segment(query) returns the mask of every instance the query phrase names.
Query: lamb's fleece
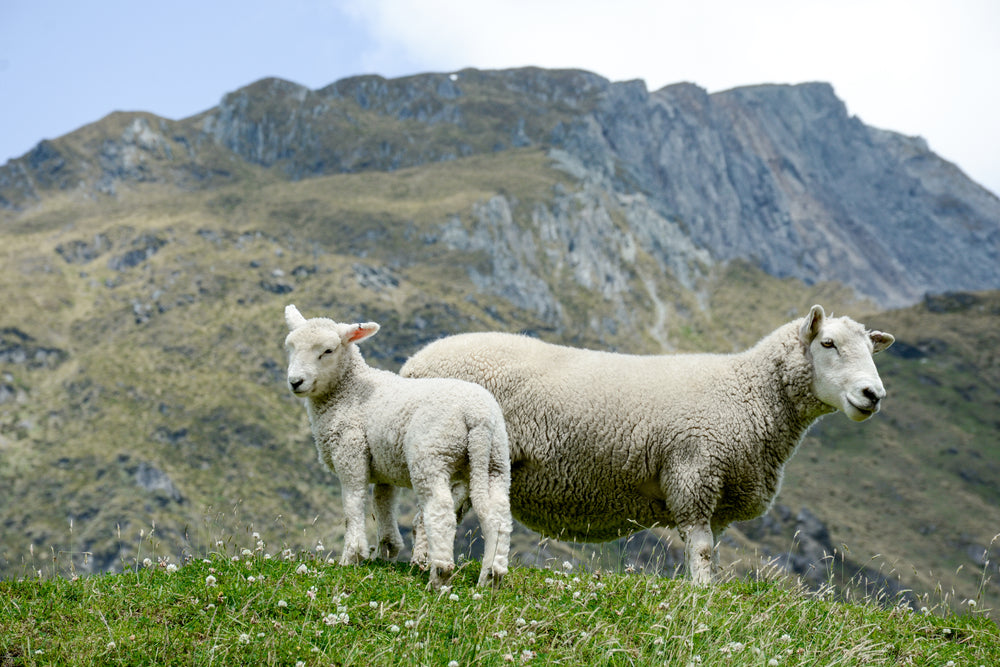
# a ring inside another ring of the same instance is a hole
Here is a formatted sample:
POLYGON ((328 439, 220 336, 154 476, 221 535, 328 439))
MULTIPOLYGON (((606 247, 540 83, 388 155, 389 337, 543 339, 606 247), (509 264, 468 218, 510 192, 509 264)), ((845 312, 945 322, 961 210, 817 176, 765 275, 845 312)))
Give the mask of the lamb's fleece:
POLYGON ((549 344, 525 336, 499 333, 461 334, 434 342, 410 358, 400 373, 410 377, 451 377, 477 382, 493 392, 504 409, 511 449, 511 506, 514 517, 543 534, 562 539, 606 541, 655 525, 678 526, 685 540, 688 570, 696 581, 707 582, 717 565, 714 541, 732 521, 752 519, 766 511, 779 489, 783 468, 809 426, 821 416, 840 408, 858 422, 875 413, 885 392, 870 355, 891 345, 892 335, 870 330, 847 318, 826 318, 822 308, 814 305, 808 316, 784 325, 745 352, 731 355, 693 354, 642 356, 584 350, 549 344))
POLYGON ((510 479, 508 440, 500 407, 489 392, 474 384, 452 379, 409 379, 367 366, 356 343, 374 334, 379 328, 376 323, 342 324, 326 318, 305 319, 292 304, 284 312, 290 332, 285 342, 289 357, 288 387, 305 401, 319 457, 341 480, 346 527, 342 564, 351 564, 368 557, 364 512, 369 482, 373 483, 378 539, 381 556, 396 557, 403 543, 397 524, 397 488, 413 487, 423 523, 421 537, 427 544, 414 543, 415 561, 429 560, 431 586, 440 587, 452 574, 456 519, 452 489, 463 502, 466 490, 480 521, 484 538, 484 555, 479 583, 496 585, 507 571, 511 523, 508 494, 510 479))

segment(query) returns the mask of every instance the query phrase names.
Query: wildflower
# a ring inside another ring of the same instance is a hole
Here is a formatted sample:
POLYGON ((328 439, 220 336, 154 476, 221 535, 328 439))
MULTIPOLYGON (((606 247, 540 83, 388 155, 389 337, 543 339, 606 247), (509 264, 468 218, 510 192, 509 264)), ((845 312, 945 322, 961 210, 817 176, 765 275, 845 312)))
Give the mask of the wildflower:
POLYGON ((447 585, 444 585, 440 587, 440 593, 443 594, 450 593, 452 589, 452 587, 447 585))
POLYGON ((460 597, 456 594, 453 593, 449 595, 449 600, 455 602, 459 601, 460 597))
POLYGON ((477 601, 482 599, 482 594, 477 592, 472 594, 472 599, 477 601))
POLYGON ((314 600, 316 596, 317 592, 316 586, 312 586, 306 593, 307 597, 311 600, 314 600))
POLYGON ((297 661, 295 667, 306 667, 306 663, 303 661, 297 661))
POLYGON ((506 637, 508 633, 507 632, 506 630, 500 630, 498 631, 493 633, 493 637, 498 639, 502 639, 506 637))
POLYGON ((528 649, 524 649, 521 654, 521 661, 526 662, 536 657, 536 652, 528 649))
POLYGON ((524 626, 528 623, 527 622, 523 617, 519 617, 515 620, 515 624, 518 626, 524 626))
POLYGON ((252 583, 251 584, 256 582, 256 578, 253 576, 249 576, 247 579, 248 583, 252 583))
POLYGON ((789 642, 791 639, 790 635, 786 633, 780 637, 780 641, 785 642, 789 642))
POLYGON ((112 649, 116 648, 116 642, 112 640, 108 642, 106 646, 107 648, 108 649, 112 649))
POLYGON ((459 663, 455 660, 451 660, 448 664, 448 667, 459 667, 459 663))
POLYGON ((253 552, 247 548, 243 548, 241 552, 241 555, 245 557, 249 557, 253 555, 253 552))
POLYGON ((738 653, 742 651, 745 647, 744 643, 738 642, 731 642, 721 648, 720 651, 725 654, 738 653))
POLYGON ((175 563, 171 563, 166 565, 166 572, 171 573, 178 571, 178 567, 175 563))
POLYGON ((388 629, 392 633, 399 633, 401 629, 398 625, 392 624, 394 625, 390 625, 388 629))
POLYGON ((573 569, 573 567, 572 563, 568 561, 564 561, 562 564, 563 568, 568 571, 573 569))
POLYGON ((977 604, 976 600, 971 599, 967 600, 968 607, 975 607, 977 604))
POLYGON ((234 562, 239 562, 240 558, 238 555, 235 555, 231 557, 231 561, 234 562))
POLYGON ((216 586, 217 582, 217 578, 212 575, 208 575, 205 580, 206 584, 208 587, 212 587, 216 586))
POLYGON ((287 608, 288 604, 286 600, 282 599, 280 599, 276 605, 280 608, 287 608))
POLYGON ((149 568, 147 567, 151 567, 152 563, 151 559, 147 557, 143 559, 142 563, 144 567, 149 568))
POLYGON ((243 634, 240 634, 238 639, 241 644, 249 644, 251 640, 250 636, 246 633, 241 633, 243 634))
POLYGON ((303 563, 298 566, 295 572, 300 575, 304 575, 308 573, 308 567, 303 563))
POLYGON ((415 620, 409 619, 405 621, 404 625, 407 629, 411 629, 416 627, 417 623, 415 620))
POLYGON ((771 667, 778 667, 779 663, 778 659, 776 658, 771 658, 768 662, 768 666, 771 667))

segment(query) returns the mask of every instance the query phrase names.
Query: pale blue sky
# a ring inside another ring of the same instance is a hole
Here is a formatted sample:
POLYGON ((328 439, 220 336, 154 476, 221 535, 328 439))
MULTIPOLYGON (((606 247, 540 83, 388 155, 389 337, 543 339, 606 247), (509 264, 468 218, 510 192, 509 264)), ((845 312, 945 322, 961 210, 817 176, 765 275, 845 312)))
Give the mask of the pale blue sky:
POLYGON ((144 3, 115 0, 0 0, 0 163, 29 151, 40 139, 60 136, 116 110, 141 110, 178 120, 214 106, 224 94, 266 76, 279 76, 315 89, 354 74, 376 73, 391 77, 429 71, 448 72, 466 67, 499 68, 528 65, 584 68, 615 80, 644 79, 651 90, 683 80, 715 91, 740 85, 829 81, 852 113, 871 125, 924 137, 935 150, 995 193, 1000 193, 1000 6, 995 0, 605 0, 372 0, 353 2, 338 0, 174 0, 169 3, 144 3))

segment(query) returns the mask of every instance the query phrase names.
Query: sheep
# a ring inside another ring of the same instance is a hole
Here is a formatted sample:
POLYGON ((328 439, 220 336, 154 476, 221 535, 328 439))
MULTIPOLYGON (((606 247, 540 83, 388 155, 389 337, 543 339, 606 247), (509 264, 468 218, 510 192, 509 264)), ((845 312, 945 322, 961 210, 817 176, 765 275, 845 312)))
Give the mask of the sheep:
POLYGON ((508 439, 501 409, 491 394, 478 385, 453 379, 405 379, 393 373, 368 366, 356 344, 378 332, 378 323, 342 324, 327 318, 305 319, 294 305, 286 306, 285 317, 289 332, 284 342, 289 358, 287 384, 293 394, 304 399, 320 461, 340 478, 346 526, 341 564, 356 564, 368 556, 363 510, 369 483, 375 484, 373 493, 379 556, 395 559, 403 544, 397 521, 398 489, 407 486, 415 491, 422 526, 415 526, 414 561, 430 567, 430 587, 438 588, 450 579, 454 569, 455 507, 469 498, 480 520, 485 544, 478 584, 498 586, 507 569, 512 521, 509 506, 510 463, 508 439))
POLYGON ((468 333, 436 340, 409 359, 400 372, 404 377, 452 377, 480 383, 494 394, 504 409, 511 449, 511 509, 514 517, 535 531, 554 538, 605 542, 654 525, 677 527, 684 541, 687 573, 698 584, 710 583, 719 569, 717 543, 723 531, 732 522, 752 519, 766 512, 780 488, 785 465, 812 424, 821 416, 839 409, 854 421, 863 421, 877 412, 886 393, 871 356, 893 344, 892 334, 867 330, 849 317, 828 318, 818 304, 805 317, 783 325, 749 349, 739 354, 674 354, 642 356, 570 348, 519 335, 502 333, 468 333))

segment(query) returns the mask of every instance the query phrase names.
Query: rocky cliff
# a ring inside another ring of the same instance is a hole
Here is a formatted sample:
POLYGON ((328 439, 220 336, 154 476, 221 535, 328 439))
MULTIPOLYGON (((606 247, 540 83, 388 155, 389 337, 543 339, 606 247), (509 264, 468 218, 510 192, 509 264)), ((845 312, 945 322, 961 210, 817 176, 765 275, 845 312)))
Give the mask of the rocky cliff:
MULTIPOLYGON (((176 123, 146 115, 117 115, 60 140, 43 142, 27 155, 0 167, 0 207, 23 210, 52 190, 113 194, 118 186, 146 182, 168 182, 188 188, 209 187, 239 179, 237 160, 271 169, 294 181, 323 174, 394 170, 529 146, 549 150, 558 166, 605 199, 637 212, 629 221, 636 242, 688 286, 700 263, 745 259, 773 275, 813 282, 836 279, 886 307, 915 303, 924 293, 992 288, 1000 285, 1000 200, 932 152, 923 140, 869 127, 850 115, 829 84, 763 85, 710 94, 692 84, 676 84, 650 93, 641 81, 611 82, 588 72, 529 69, 428 74, 390 80, 371 75, 346 79, 316 91, 278 79, 266 79, 224 96, 218 107, 176 123)), ((503 254, 517 251, 502 244, 490 246, 503 254)))

